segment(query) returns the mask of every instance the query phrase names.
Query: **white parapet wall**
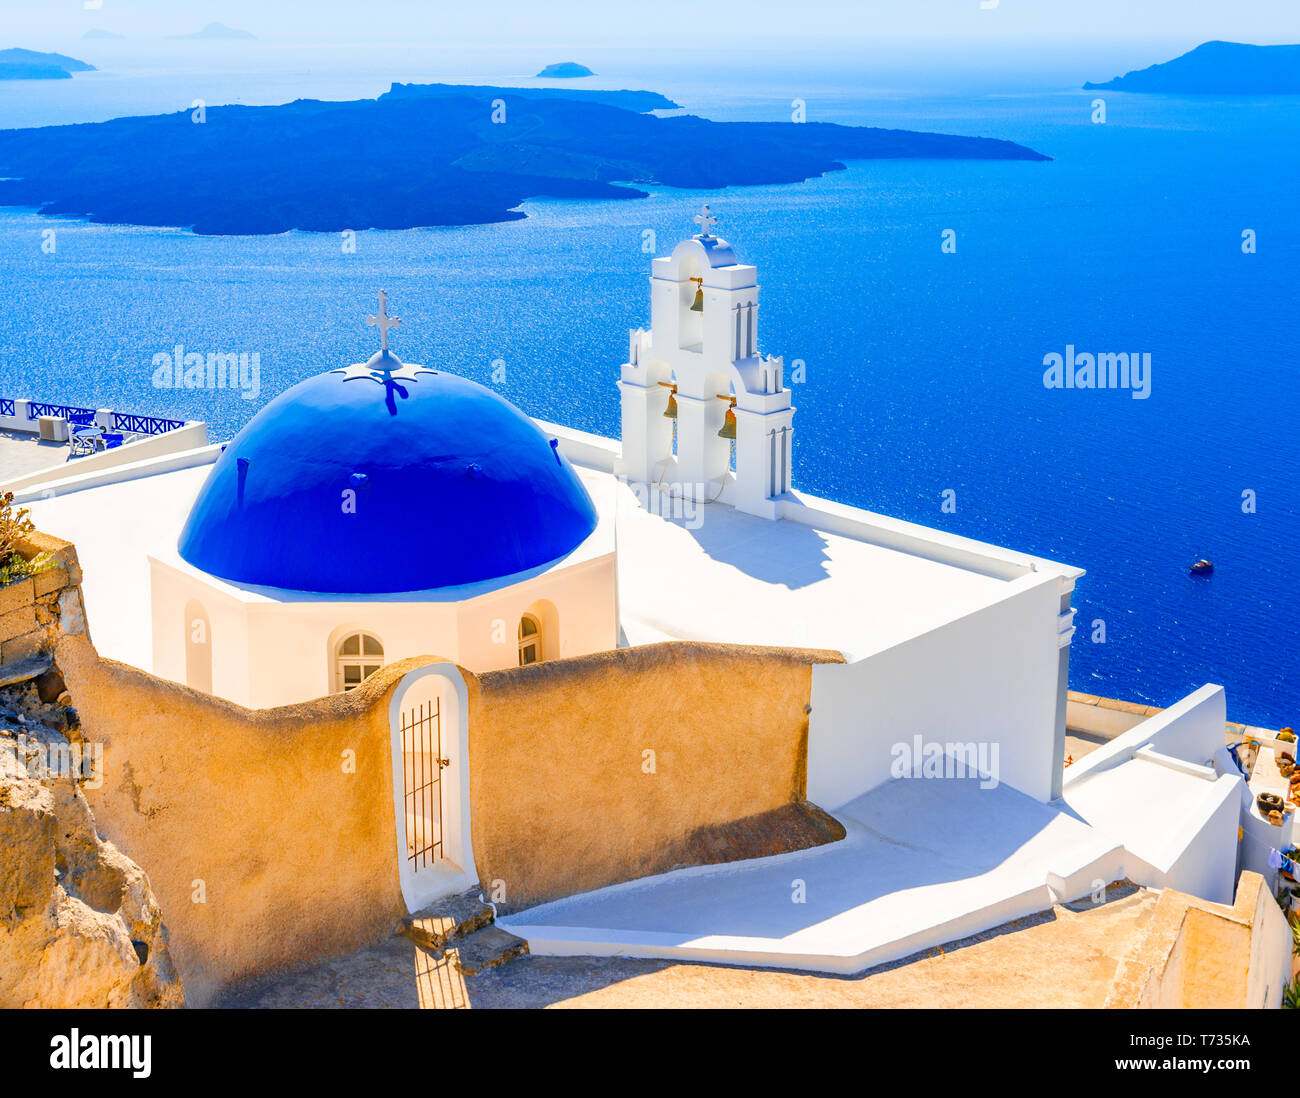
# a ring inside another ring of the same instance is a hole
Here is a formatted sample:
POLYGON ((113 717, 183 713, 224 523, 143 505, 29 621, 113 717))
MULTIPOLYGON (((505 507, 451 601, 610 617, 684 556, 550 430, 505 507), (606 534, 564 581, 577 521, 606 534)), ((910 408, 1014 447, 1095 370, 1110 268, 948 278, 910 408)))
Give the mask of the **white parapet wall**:
POLYGON ((119 446, 17 477, 0 484, 0 490, 26 494, 26 490, 85 475, 136 464, 150 459, 197 450, 208 445, 207 425, 202 422, 189 422, 183 426, 166 432, 136 439, 119 446))
MULTIPOLYGON (((13 491, 16 502, 25 503, 49 499, 90 488, 129 481, 184 469, 213 464, 221 454, 222 444, 202 444, 190 449, 174 450, 167 449, 145 456, 131 455, 129 460, 91 467, 81 463, 60 465, 46 471, 47 477, 13 491)), ((124 453, 129 448, 124 446, 119 450, 124 453)), ((106 453, 119 453, 115 450, 106 453)))
POLYGON ((995 754, 997 780, 1040 801, 1050 800, 1057 767, 1053 735, 1058 698, 1057 575, 1033 572, 1012 581, 986 605, 958 619, 852 663, 814 665, 809 735, 807 796, 831 812, 897 775, 891 772, 897 749, 920 736, 924 744, 982 744, 995 754))
POLYGON ((962 537, 806 494, 792 491, 782 500, 779 514, 781 518, 894 549, 901 552, 1006 580, 1018 578, 1044 566, 1070 578, 1070 585, 1084 571, 962 537))
POLYGON ((1125 849, 1124 871, 1130 879, 1147 887, 1172 888, 1219 903, 1232 904, 1237 871, 1239 830, 1245 784, 1239 773, 1215 767, 1223 752, 1226 700, 1224 688, 1210 683, 1094 751, 1066 770, 1063 795, 1066 803, 1099 831, 1112 835, 1125 849))
POLYGON ((1090 753, 1067 769, 1064 783, 1067 787, 1100 770, 1117 765, 1130 758, 1140 749, 1149 745, 1162 754, 1207 766, 1224 746, 1226 719, 1226 695, 1222 686, 1208 683, 1178 702, 1148 718, 1090 753))
POLYGON ((1241 806, 1241 780, 1224 774, 1209 782, 1202 799, 1178 819, 1170 821, 1169 832, 1151 864, 1160 876, 1140 883, 1170 887, 1219 903, 1232 904, 1237 874, 1239 825, 1241 806))
POLYGON ((538 419, 533 420, 542 431, 559 440, 561 453, 573 464, 613 474, 622 447, 618 441, 538 419))

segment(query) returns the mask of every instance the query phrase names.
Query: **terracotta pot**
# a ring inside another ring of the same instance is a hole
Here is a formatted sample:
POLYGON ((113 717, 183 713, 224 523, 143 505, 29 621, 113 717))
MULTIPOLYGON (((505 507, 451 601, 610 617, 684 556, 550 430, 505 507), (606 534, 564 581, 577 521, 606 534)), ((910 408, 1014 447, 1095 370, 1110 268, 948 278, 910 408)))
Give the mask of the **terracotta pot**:
POLYGON ((1280 812, 1284 803, 1282 798, 1276 794, 1267 792, 1263 792, 1257 795, 1257 804, 1261 814, 1268 814, 1275 811, 1280 812))

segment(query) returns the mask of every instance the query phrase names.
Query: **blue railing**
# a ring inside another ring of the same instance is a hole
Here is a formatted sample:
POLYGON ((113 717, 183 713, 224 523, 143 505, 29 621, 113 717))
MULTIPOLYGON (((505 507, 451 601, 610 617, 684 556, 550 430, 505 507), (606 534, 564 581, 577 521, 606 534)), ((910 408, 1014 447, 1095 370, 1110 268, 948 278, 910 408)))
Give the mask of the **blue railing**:
MULTIPOLYGON (((113 417, 113 429, 138 434, 155 435, 165 433, 185 426, 186 421, 161 417, 114 412, 113 417)), ((96 413, 96 409, 37 402, 27 402, 27 416, 30 421, 43 416, 56 416, 75 423, 91 423, 96 413)), ((11 398, 0 398, 0 416, 16 416, 16 400, 11 398)))
MULTIPOLYGON (((113 413, 113 429, 139 434, 157 435, 184 427, 186 421, 152 416, 123 413, 113 413)), ((29 421, 44 416, 56 416, 72 422, 91 423, 96 413, 95 409, 28 401, 27 414, 29 421)), ((0 398, 0 416, 16 416, 16 400, 9 398, 0 398)))
POLYGON ((35 419, 41 416, 56 416, 66 419, 71 419, 75 416, 82 416, 89 415, 93 417, 95 413, 95 409, 82 408, 33 402, 29 402, 28 407, 28 419, 35 419))
POLYGON ((143 434, 160 434, 184 427, 185 421, 148 416, 119 413, 114 413, 113 424, 115 430, 121 430, 143 434))

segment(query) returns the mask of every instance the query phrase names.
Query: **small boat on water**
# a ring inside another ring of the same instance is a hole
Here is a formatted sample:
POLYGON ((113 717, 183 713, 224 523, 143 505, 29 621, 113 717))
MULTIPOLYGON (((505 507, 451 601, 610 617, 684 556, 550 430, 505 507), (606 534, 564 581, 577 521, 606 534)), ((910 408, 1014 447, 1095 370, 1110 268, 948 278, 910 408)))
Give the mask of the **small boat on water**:
POLYGON ((1191 565, 1189 571, 1194 574, 1208 574, 1213 572, 1214 566, 1212 562, 1206 559, 1201 559, 1191 565))

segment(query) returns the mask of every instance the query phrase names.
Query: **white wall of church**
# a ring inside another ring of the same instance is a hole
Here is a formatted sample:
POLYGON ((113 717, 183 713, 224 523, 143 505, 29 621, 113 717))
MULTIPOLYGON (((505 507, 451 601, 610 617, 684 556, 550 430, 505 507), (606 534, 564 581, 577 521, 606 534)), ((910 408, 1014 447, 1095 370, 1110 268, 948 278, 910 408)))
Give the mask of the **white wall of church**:
POLYGON ((202 584, 151 557, 150 574, 153 651, 153 672, 161 677, 203 690, 205 684, 199 680, 191 683, 187 659, 198 623, 190 612, 196 603, 205 614, 211 665, 211 693, 242 703, 250 694, 250 668, 246 652, 247 616, 245 603, 219 589, 202 584))
POLYGON ((543 660, 564 658, 617 648, 619 637, 616 560, 612 553, 460 604, 458 632, 459 642, 457 662, 475 673, 518 665, 518 626, 524 612, 534 613, 543 626, 543 660))
POLYGON ((1008 583, 995 602, 940 627, 852 663, 814 665, 808 751, 808 798, 831 811, 890 779, 896 744, 910 745, 918 734, 924 743, 997 744, 998 781, 1041 801, 1050 800, 1055 772, 1062 764, 1053 751, 1059 656, 1057 625, 1060 586, 1056 575, 1034 573, 1008 583))
POLYGON ((247 704, 257 709, 315 698, 335 692, 336 645, 350 633, 363 632, 378 638, 383 647, 383 665, 418 654, 456 660, 457 629, 455 604, 435 603, 321 602, 265 603, 250 607, 247 645, 250 687, 247 704))
POLYGON ((412 656, 438 656, 478 673, 515 666, 519 663, 519 624, 523 613, 532 612, 543 625, 542 659, 575 656, 617 647, 619 639, 616 558, 612 552, 567 566, 562 566, 493 592, 458 601, 348 601, 308 597, 290 602, 250 600, 199 573, 150 558, 155 674, 202 689, 205 683, 187 681, 187 646, 193 625, 185 608, 200 604, 207 615, 212 665, 211 693, 249 707, 264 708, 307 700, 334 692, 337 643, 354 631, 374 635, 383 646, 383 665, 412 656))

